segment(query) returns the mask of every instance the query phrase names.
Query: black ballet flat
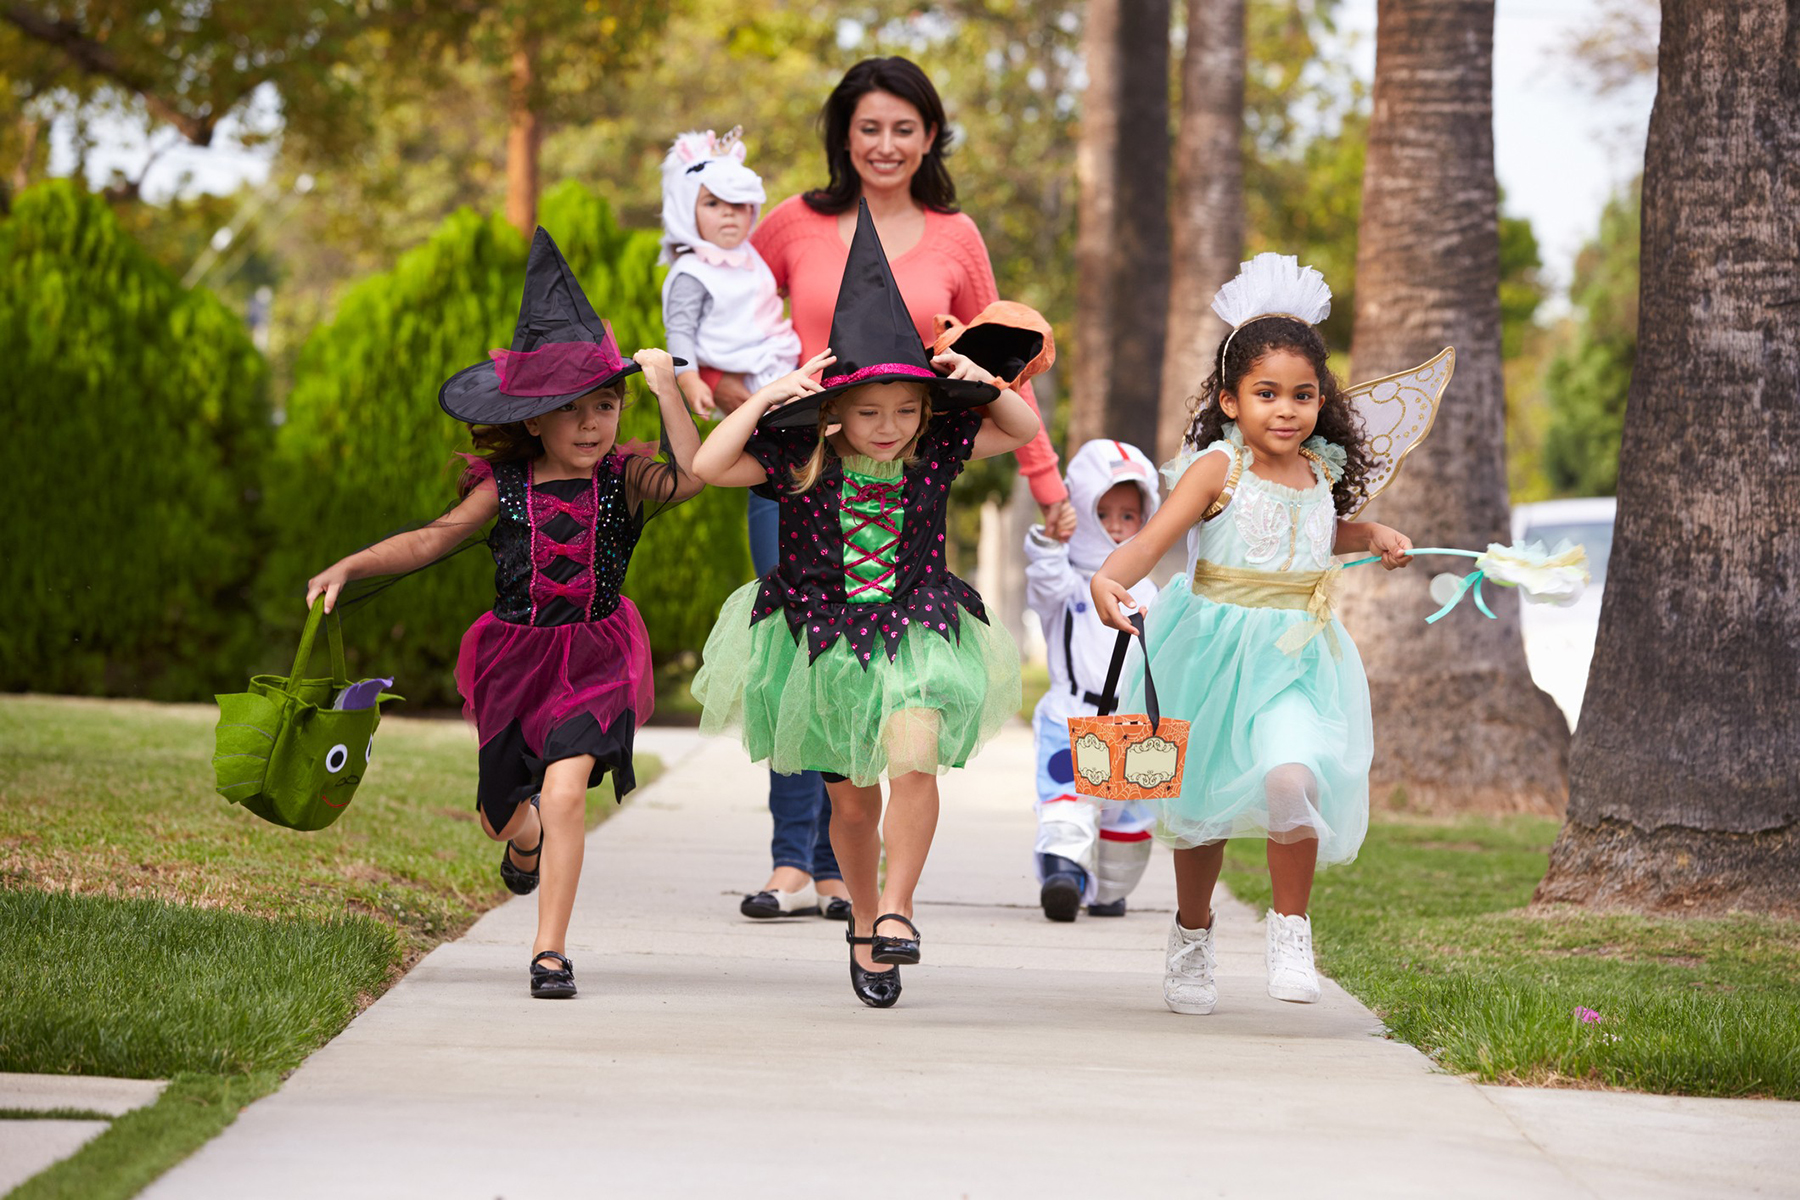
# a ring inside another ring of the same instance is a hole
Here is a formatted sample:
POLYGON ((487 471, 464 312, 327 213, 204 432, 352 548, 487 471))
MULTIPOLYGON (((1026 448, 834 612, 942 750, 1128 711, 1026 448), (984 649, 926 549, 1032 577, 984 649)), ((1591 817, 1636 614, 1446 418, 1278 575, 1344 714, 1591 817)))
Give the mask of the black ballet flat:
POLYGON ((850 920, 851 914, 851 907, 849 901, 840 897, 829 897, 821 896, 821 906, 820 915, 829 920, 844 921, 850 920))
POLYGON ((1126 899, 1122 897, 1110 902, 1091 904, 1087 906, 1088 915, 1092 917, 1123 917, 1126 913, 1126 899))
MULTIPOLYGON (((531 894, 538 886, 540 878, 541 852, 543 841, 542 825, 538 845, 530 850, 519 847, 510 839, 507 843, 507 850, 503 850, 500 868, 502 881, 509 891, 520 896, 531 894), (539 855, 539 863, 528 871, 521 869, 511 862, 508 850, 523 855, 539 855)), ((539 796, 533 796, 530 802, 534 808, 538 807, 539 796)))
POLYGON ((882 963, 910 965, 920 963, 920 933, 910 920, 896 913, 889 913, 877 918, 874 924, 875 928, 885 921, 897 921, 905 925, 911 932, 913 936, 909 938, 894 937, 877 934, 872 938, 872 957, 875 962, 882 963))
POLYGON ((543 951, 533 956, 530 966, 530 993, 533 998, 561 999, 576 997, 577 991, 573 975, 572 962, 563 954, 552 951, 543 951), (561 965, 558 969, 540 965, 540 960, 552 959, 561 965))
POLYGON ((861 967, 855 959, 854 946, 874 944, 877 938, 853 936, 853 930, 846 930, 846 940, 850 947, 850 975, 854 992, 861 1001, 870 1007, 881 1008, 893 1007, 901 993, 900 967, 894 966, 884 972, 869 971, 861 967))

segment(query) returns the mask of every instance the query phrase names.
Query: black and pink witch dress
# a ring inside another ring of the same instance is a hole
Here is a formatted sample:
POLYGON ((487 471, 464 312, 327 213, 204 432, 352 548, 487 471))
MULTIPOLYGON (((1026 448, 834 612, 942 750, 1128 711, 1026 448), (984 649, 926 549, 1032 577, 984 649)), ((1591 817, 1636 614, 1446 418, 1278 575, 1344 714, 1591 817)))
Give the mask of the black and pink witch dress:
MULTIPOLYGON (((496 831, 540 788, 548 765, 565 758, 592 755, 591 787, 611 770, 618 797, 634 788, 632 751, 635 728, 653 712, 654 692, 648 636, 636 606, 619 592, 645 521, 678 494, 679 469, 668 461, 615 449, 600 460, 587 478, 538 479, 531 460, 495 461, 469 454, 463 490, 494 489, 499 514, 487 539, 495 562, 495 604, 464 633, 456 667, 457 686, 480 739, 478 806, 496 831)), ((514 346, 454 375, 440 391, 440 404, 450 415, 474 425, 502 425, 538 417, 639 370, 619 354, 609 326, 595 314, 549 235, 540 228, 534 238, 514 346)))

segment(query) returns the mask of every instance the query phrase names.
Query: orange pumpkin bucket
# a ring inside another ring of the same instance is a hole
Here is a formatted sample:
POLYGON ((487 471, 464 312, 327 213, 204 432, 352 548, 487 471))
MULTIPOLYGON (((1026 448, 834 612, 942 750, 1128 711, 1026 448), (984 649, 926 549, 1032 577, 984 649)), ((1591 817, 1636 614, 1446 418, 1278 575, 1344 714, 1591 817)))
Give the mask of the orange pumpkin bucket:
MULTIPOLYGON (((1173 797, 1179 794, 1190 727, 1187 721, 1161 717, 1147 655, 1145 659, 1145 713, 1069 718, 1074 786, 1079 794, 1103 800, 1128 801, 1173 797)), ((1114 697, 1131 637, 1123 632, 1119 633, 1101 695, 1114 697)), ((1142 640, 1145 620, 1140 612, 1129 619, 1142 640)))

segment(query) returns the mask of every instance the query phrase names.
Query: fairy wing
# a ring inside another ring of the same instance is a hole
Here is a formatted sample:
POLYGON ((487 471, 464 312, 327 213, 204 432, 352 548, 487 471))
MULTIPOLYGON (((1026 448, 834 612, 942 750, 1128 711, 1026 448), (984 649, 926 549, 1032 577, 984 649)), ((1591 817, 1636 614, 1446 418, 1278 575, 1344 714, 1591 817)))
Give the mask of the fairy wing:
POLYGON ((1435 420, 1443 393, 1451 377, 1455 366, 1455 349, 1448 347, 1420 366, 1353 386, 1344 395, 1360 418, 1364 434, 1364 446, 1373 464, 1365 476, 1365 490, 1356 507, 1347 517, 1354 517, 1392 481, 1406 455, 1427 436, 1435 420))

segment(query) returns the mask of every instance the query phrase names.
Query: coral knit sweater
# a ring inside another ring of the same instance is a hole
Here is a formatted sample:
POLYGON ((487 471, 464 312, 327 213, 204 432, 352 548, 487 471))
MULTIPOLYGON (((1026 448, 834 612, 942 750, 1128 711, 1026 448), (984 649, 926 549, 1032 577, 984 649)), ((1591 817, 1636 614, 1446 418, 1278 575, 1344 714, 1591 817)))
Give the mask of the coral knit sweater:
MULTIPOLYGON (((849 252, 838 232, 837 216, 818 214, 795 195, 769 210, 752 233, 752 243, 768 265, 781 292, 788 297, 793 325, 799 336, 803 363, 827 346, 839 288, 849 252)), ((926 211, 925 232, 916 246, 889 261, 890 267, 923 343, 932 341, 934 316, 946 313, 965 323, 999 297, 985 244, 974 222, 966 214, 926 211)), ((1035 501, 1047 505, 1067 497, 1056 455, 1043 430, 1015 453, 1035 501)), ((1038 406, 1028 384, 1022 394, 1035 412, 1038 406)))

